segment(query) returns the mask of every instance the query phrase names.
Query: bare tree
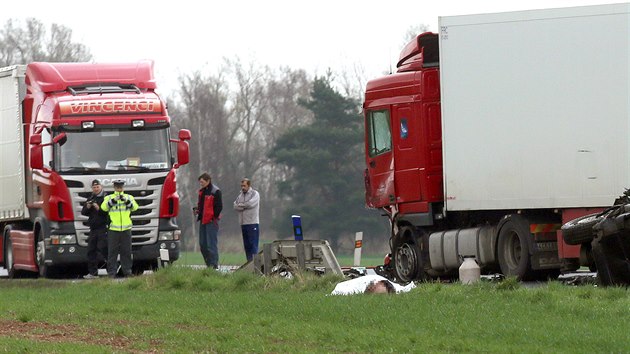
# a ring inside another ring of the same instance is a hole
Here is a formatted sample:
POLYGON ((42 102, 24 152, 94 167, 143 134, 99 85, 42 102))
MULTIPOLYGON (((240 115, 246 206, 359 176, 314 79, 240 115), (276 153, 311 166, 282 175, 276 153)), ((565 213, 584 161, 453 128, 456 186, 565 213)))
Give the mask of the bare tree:
POLYGON ((192 249, 196 243, 196 237, 191 237, 197 234, 195 228, 196 222, 189 211, 197 202, 197 178, 202 172, 207 171, 212 175, 214 182, 222 180, 225 173, 224 162, 227 158, 228 151, 226 142, 230 131, 229 124, 229 112, 227 108, 227 85, 221 76, 204 76, 200 71, 179 77, 180 86, 179 95, 181 100, 180 104, 170 104, 170 114, 173 119, 173 126, 177 129, 185 128, 191 130, 192 136, 190 143, 190 163, 180 170, 178 178, 178 192, 180 196, 181 210, 178 220, 181 228, 186 249, 192 249))
MULTIPOLYGON (((262 125, 263 132, 261 136, 265 150, 266 163, 258 175, 258 187, 270 207, 261 209, 261 218, 267 226, 267 230, 271 231, 271 222, 280 214, 285 203, 278 191, 278 183, 286 179, 289 171, 288 167, 273 163, 268 157, 269 150, 275 143, 278 137, 290 129, 300 126, 304 126, 312 122, 313 118, 312 112, 297 103, 301 100, 309 97, 312 81, 304 70, 294 70, 287 67, 282 67, 266 82, 266 92, 268 99, 267 114, 262 125)), ((286 225, 290 225, 288 219, 286 225)), ((283 237, 288 235, 277 235, 283 237)))
MULTIPOLYGON (((181 77, 178 103, 170 102, 170 111, 175 129, 188 128, 194 133, 191 143, 191 163, 182 169, 178 177, 178 182, 182 211, 178 220, 185 235, 196 235, 195 222, 188 210, 196 203, 197 177, 202 171, 208 170, 213 177, 213 181, 220 185, 224 198, 224 211, 222 215, 222 232, 225 236, 240 234, 235 212, 231 212, 231 203, 239 191, 239 180, 245 176, 250 177, 263 198, 261 217, 264 238, 271 238, 271 222, 278 208, 282 206, 277 190, 277 182, 285 178, 285 168, 273 164, 268 157, 268 152, 278 136, 292 127, 307 124, 312 118, 312 114, 298 104, 298 100, 308 96, 311 85, 311 81, 303 70, 293 70, 285 68, 275 71, 267 67, 258 67, 251 63, 244 64, 238 59, 225 61, 217 76, 208 76, 195 72, 181 77)), ((187 237, 186 249, 194 248, 195 237, 187 237)))
POLYGON ((363 102, 364 96, 365 86, 368 80, 363 66, 359 63, 355 63, 351 68, 345 68, 335 76, 340 78, 340 91, 347 97, 352 99, 359 104, 363 102))
POLYGON ((36 61, 61 62, 67 62, 88 61, 92 59, 89 49, 83 44, 72 42, 72 30, 64 26, 56 24, 52 24, 48 32, 43 23, 38 20, 33 18, 27 19, 24 27, 21 27, 19 23, 12 20, 8 20, 0 31, 0 66, 5 66, 15 64, 25 64, 36 61))
POLYGON ((266 151, 263 138, 262 125, 268 112, 267 108, 269 100, 265 85, 270 76, 269 67, 258 69, 251 62, 245 68, 240 60, 226 60, 237 86, 233 95, 233 118, 234 136, 236 144, 231 151, 235 168, 245 176, 253 176, 266 162, 266 151))
POLYGON ((261 224, 269 226, 265 228, 266 237, 270 236, 271 222, 278 208, 283 205, 277 191, 277 183, 285 177, 284 168, 276 165, 268 157, 269 151, 278 136, 294 126, 308 123, 313 115, 298 104, 298 100, 308 96, 311 83, 304 71, 295 71, 285 67, 275 71, 267 67, 257 67, 252 63, 243 64, 240 60, 226 61, 234 86, 231 102, 233 103, 231 120, 236 133, 234 138, 230 156, 234 169, 233 185, 227 187, 228 192, 235 186, 233 197, 238 193, 238 183, 243 176, 251 177, 263 198, 263 204, 267 206, 261 209, 261 224))

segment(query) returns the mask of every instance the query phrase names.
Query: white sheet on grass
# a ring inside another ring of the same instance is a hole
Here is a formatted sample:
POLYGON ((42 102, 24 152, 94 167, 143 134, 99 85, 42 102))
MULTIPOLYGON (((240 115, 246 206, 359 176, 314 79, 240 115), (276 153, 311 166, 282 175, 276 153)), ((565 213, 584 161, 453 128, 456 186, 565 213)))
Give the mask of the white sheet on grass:
MULTIPOLYGON (((331 295, 345 295, 360 294, 364 292, 368 284, 372 282, 372 281, 387 280, 386 278, 379 275, 366 275, 357 278, 341 282, 337 284, 331 295)), ((413 282, 408 284, 404 286, 391 282, 392 283, 397 293, 403 292, 407 292, 416 287, 413 282)))

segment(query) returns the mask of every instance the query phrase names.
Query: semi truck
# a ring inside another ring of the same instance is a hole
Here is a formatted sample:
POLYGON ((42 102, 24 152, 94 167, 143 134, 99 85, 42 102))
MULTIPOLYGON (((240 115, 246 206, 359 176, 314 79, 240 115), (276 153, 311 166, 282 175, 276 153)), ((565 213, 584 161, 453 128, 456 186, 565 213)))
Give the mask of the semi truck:
POLYGON ((567 244, 562 237, 561 226, 571 220, 605 210, 630 184, 630 4, 606 5, 439 17, 439 33, 421 33, 402 49, 395 73, 367 82, 363 107, 365 123, 365 186, 367 207, 380 209, 390 222, 390 258, 386 268, 402 282, 455 275, 465 256, 474 256, 484 273, 494 272, 523 279, 542 279, 582 267, 594 267, 589 243, 567 244))
POLYGON ((0 263, 11 277, 35 275, 46 277, 69 275, 85 271, 87 262, 87 241, 89 233, 88 219, 79 212, 91 195, 91 182, 97 178, 107 193, 112 192, 112 181, 119 179, 125 180, 125 192, 133 195, 140 207, 132 215, 132 238, 133 268, 136 273, 156 266, 161 253, 167 250, 171 261, 179 259, 181 233, 177 223, 179 200, 176 184, 177 169, 189 161, 190 130, 181 129, 177 138, 171 138, 170 128, 171 124, 166 105, 157 93, 152 61, 146 60, 134 63, 101 64, 91 63, 51 63, 39 62, 0 68, 0 231, 0 263))

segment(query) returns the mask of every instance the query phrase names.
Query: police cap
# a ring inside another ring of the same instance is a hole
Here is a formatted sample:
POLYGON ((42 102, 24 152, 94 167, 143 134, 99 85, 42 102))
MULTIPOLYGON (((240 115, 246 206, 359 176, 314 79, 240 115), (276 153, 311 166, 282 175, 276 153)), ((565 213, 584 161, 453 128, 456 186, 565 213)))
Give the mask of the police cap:
POLYGON ((122 179, 117 179, 113 181, 113 185, 116 186, 123 186, 125 183, 126 182, 122 179))

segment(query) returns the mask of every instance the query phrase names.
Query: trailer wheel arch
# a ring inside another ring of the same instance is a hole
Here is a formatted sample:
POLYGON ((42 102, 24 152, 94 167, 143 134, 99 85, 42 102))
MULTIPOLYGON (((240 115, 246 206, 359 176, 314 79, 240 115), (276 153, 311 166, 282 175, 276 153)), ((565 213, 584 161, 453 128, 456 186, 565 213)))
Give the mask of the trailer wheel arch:
POLYGON ((529 227, 529 222, 523 216, 516 214, 505 215, 498 225, 497 232, 496 259, 497 259, 502 273, 506 276, 515 276, 520 280, 526 278, 532 274, 531 263, 531 256, 533 248, 533 244, 529 227))

